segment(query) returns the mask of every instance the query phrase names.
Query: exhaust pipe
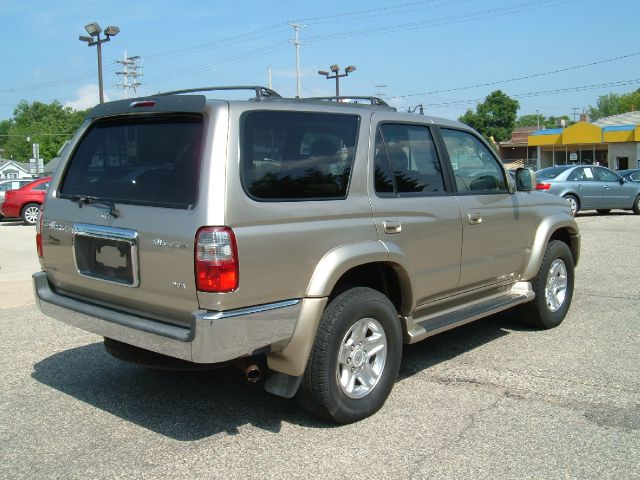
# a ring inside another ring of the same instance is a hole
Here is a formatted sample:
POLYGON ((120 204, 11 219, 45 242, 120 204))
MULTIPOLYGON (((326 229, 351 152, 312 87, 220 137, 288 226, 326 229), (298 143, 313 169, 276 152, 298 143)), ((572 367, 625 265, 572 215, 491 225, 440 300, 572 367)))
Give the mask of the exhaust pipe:
POLYGON ((260 381, 262 377, 261 371, 258 365, 254 362, 253 362, 248 358, 240 358, 235 361, 235 363, 243 372, 247 381, 250 383, 256 383, 260 381))

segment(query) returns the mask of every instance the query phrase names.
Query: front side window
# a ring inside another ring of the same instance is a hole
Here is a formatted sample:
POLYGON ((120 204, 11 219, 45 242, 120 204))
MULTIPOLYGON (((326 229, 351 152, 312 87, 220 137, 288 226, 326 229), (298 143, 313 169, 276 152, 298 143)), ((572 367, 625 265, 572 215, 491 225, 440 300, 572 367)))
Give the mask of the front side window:
POLYGON ((595 168, 597 178, 599 181, 614 182, 619 182, 621 177, 613 171, 600 167, 595 168))
POLYGON ((255 111, 244 115, 242 127, 241 154, 241 177, 244 188, 254 199, 265 201, 283 201, 337 199, 346 198, 355 152, 360 117, 351 115, 299 112, 255 111))
POLYGON ((198 177, 200 166, 202 131, 202 118, 198 116, 172 115, 166 116, 118 117, 96 121, 79 142, 67 166, 60 189, 60 197, 65 198, 74 198, 78 196, 93 196, 115 202, 186 209, 191 208, 196 202, 198 177))
POLYGON ((445 192, 443 173, 430 129, 422 126, 399 124, 382 124, 377 128, 375 154, 375 185, 376 193, 380 196, 388 196, 396 193, 400 196, 410 194, 433 194, 445 192))
POLYGON ((457 188, 459 192, 488 193, 507 192, 508 190, 503 170, 495 157, 483 143, 473 135, 464 131, 449 129, 441 129, 443 139, 449 155, 455 178, 457 188))

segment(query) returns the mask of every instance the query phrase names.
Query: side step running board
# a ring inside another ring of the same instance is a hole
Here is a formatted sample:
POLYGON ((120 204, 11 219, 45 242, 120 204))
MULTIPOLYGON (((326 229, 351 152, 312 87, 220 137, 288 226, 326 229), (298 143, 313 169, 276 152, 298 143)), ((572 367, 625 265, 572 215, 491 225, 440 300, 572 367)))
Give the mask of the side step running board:
POLYGON ((453 328, 502 311, 534 299, 535 295, 529 282, 518 282, 508 291, 464 305, 435 312, 416 318, 410 316, 401 318, 405 324, 405 343, 412 344, 431 336, 453 328))

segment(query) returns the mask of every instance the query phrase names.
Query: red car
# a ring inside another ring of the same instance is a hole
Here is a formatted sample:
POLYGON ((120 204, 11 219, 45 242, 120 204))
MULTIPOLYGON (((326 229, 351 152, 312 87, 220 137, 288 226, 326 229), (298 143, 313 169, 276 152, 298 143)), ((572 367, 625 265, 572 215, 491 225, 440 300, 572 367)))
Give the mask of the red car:
POLYGON ((51 177, 45 177, 34 181, 18 189, 6 191, 4 202, 0 206, 0 213, 5 217, 14 218, 21 217, 26 224, 33 225, 37 223, 41 206, 44 202, 47 190, 50 184, 51 177))

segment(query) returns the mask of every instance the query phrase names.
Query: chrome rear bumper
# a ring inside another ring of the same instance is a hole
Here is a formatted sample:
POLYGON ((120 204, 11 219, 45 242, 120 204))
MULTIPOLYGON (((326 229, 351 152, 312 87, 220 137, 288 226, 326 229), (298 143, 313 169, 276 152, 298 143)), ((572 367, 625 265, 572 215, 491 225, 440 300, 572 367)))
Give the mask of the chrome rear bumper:
POLYGON ((173 357, 197 363, 219 363, 254 353, 258 350, 278 342, 283 342, 291 338, 301 310, 302 301, 298 299, 221 312, 199 310, 192 312, 190 327, 182 327, 93 304, 58 294, 51 288, 45 272, 38 272, 33 275, 34 292, 40 310, 49 317, 108 338, 173 357))

